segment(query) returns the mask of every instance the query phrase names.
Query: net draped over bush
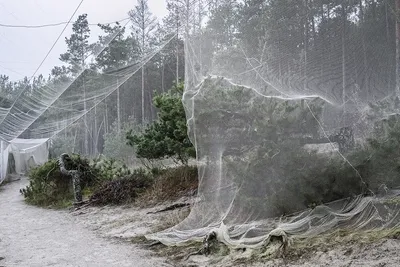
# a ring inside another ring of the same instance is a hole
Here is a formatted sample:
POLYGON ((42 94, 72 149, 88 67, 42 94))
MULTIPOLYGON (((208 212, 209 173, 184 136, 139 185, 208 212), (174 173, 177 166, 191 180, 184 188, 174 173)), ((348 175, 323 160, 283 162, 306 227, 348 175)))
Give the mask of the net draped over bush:
MULTIPOLYGON (((396 118, 387 119, 388 115, 400 113, 394 96, 395 82, 394 17, 389 14, 385 23, 382 13, 387 7, 383 1, 374 6, 367 3, 346 1, 324 1, 274 1, 222 1, 212 4, 206 25, 203 31, 190 24, 186 24, 186 78, 183 98, 188 124, 188 133, 196 149, 199 172, 198 200, 185 220, 173 228, 147 236, 168 245, 180 245, 193 240, 199 241, 212 231, 216 232, 219 240, 232 247, 260 247, 268 236, 277 232, 298 237, 311 236, 340 228, 357 229, 376 229, 399 226, 398 192, 394 189, 400 185, 398 143, 399 130, 396 118), (372 16, 377 16, 373 28, 367 21, 372 16)), ((195 17, 195 8, 187 11, 195 17)))

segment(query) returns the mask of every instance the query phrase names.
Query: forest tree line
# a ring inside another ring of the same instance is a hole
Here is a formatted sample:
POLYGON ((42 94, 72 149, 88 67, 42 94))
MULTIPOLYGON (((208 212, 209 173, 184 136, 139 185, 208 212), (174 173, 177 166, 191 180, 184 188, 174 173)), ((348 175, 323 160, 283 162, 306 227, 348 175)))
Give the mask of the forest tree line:
MULTIPOLYGON (((112 75, 117 70, 128 66, 133 62, 140 62, 145 54, 161 46, 161 51, 151 58, 142 68, 74 126, 63 131, 58 135, 69 140, 76 140, 76 149, 88 156, 103 152, 105 136, 127 130, 125 125, 142 125, 155 119, 157 110, 152 103, 155 93, 165 92, 185 76, 185 55, 184 38, 190 34, 190 41, 195 43, 195 55, 187 49, 186 54, 200 66, 199 72, 205 73, 216 68, 229 70, 237 61, 244 66, 249 58, 255 58, 260 66, 283 86, 315 88, 316 84, 325 83, 322 87, 331 89, 328 95, 338 103, 345 103, 357 93, 361 99, 372 101, 395 91, 397 82, 396 69, 396 34, 397 0, 207 0, 167 0, 168 15, 160 21, 153 16, 147 4, 148 0, 138 0, 137 6, 127 12, 132 26, 126 27, 118 23, 107 25, 98 25, 104 34, 94 43, 90 43, 89 17, 82 13, 74 23, 72 36, 65 38, 68 50, 59 57, 64 64, 53 68, 48 78, 40 75, 31 80, 27 78, 14 82, 4 75, 0 76, 2 107, 7 107, 22 89, 26 88, 26 94, 51 82, 64 81, 74 81, 66 93, 76 91, 85 97, 85 93, 82 89, 82 82, 94 88, 103 86, 98 81, 107 81, 107 75, 112 75), (89 61, 87 56, 105 43, 106 37, 118 32, 111 43, 95 60, 89 61), (84 79, 89 72, 92 77, 95 72, 100 78, 90 84, 84 79), (77 70, 86 69, 81 75, 77 70), (244 58, 241 51, 246 51, 244 58)), ((47 119, 42 116, 32 125, 32 129, 47 119)), ((22 137, 30 137, 30 132, 26 131, 22 137)))

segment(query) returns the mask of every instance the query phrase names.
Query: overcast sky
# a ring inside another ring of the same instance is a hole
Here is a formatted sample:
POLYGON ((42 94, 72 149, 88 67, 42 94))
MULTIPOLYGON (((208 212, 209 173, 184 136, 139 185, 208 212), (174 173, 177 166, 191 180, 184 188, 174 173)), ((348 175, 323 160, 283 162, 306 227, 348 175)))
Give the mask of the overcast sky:
MULTIPOLYGON (((16 28, 10 28, 0 27, 0 74, 6 74, 13 80, 17 80, 27 76, 31 76, 39 65, 64 27, 65 25, 36 29, 16 28)), ((25 25, 35 25, 48 24, 68 21, 81 0, 0 0, 0 24, 25 25)), ((135 6, 137 0, 84 0, 73 20, 74 22, 79 14, 88 13, 88 22, 92 24, 112 22, 123 19, 128 17, 127 13, 135 6)), ((59 41, 38 73, 42 73, 48 75, 53 66, 61 64, 58 56, 66 51, 65 37, 70 36, 72 30, 72 25, 69 25, 63 36, 59 41)), ((148 2, 152 13, 160 19, 167 14, 165 0, 149 0, 148 2)), ((96 26, 91 26, 93 36, 97 36, 100 32, 96 26)))

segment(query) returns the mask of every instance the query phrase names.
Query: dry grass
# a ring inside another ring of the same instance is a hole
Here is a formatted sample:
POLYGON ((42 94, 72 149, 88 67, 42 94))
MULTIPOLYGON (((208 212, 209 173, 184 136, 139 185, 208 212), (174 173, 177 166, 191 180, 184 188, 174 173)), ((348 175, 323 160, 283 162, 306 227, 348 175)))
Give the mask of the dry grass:
MULTIPOLYGON (((386 239, 400 239, 400 228, 392 228, 390 229, 384 229, 364 231, 354 231, 343 229, 329 233, 307 238, 293 240, 293 244, 289 247, 285 255, 285 259, 294 261, 303 258, 311 257, 313 255, 318 251, 326 252, 343 247, 350 247, 353 245, 357 244, 361 246, 374 243, 386 239)), ((255 256, 252 261, 260 261, 259 257, 255 256)), ((271 257, 264 257, 264 260, 269 260, 271 257)), ((274 255, 270 255, 273 259, 275 254, 274 255)))
POLYGON ((182 166, 163 170, 156 176, 153 185, 149 188, 138 198, 136 203, 143 207, 147 207, 152 206, 168 201, 175 201, 182 197, 187 196, 192 196, 197 189, 198 185, 198 173, 196 167, 188 166, 182 166))
POLYGON ((166 213, 159 221, 163 223, 158 224, 153 227, 152 228, 152 232, 158 232, 172 227, 175 226, 181 222, 188 216, 190 212, 190 208, 186 207, 178 209, 166 213))

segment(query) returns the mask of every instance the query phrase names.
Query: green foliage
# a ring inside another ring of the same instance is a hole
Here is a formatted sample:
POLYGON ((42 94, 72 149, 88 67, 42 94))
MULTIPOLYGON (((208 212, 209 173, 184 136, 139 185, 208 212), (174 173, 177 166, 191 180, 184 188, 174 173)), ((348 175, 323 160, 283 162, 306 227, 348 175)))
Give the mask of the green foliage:
MULTIPOLYGON (((73 200, 72 181, 70 177, 66 176, 61 173, 56 159, 52 159, 43 165, 32 169, 29 174, 29 185, 25 188, 20 190, 28 203, 39 206, 61 208, 72 203, 73 200)), ((82 173, 81 178, 81 188, 83 189, 96 186, 99 182, 99 178, 95 169, 91 167, 88 160, 77 155, 71 155, 71 161, 66 163, 66 168, 69 169, 78 170, 82 173)))
POLYGON ((65 39, 68 49, 66 53, 60 55, 60 60, 68 64, 69 64, 69 71, 75 75, 76 75, 81 71, 85 64, 85 60, 93 49, 93 45, 89 43, 90 34, 90 30, 87 18, 87 14, 81 14, 78 18, 73 24, 73 32, 70 37, 65 39))
POLYGON ((115 26, 105 25, 99 24, 100 29, 103 30, 106 36, 99 36, 98 42, 94 45, 96 50, 97 49, 103 48, 103 50, 96 58, 97 67, 98 67, 104 71, 110 71, 110 70, 125 66, 131 59, 132 53, 138 52, 136 46, 135 40, 130 36, 126 38, 124 36, 125 32, 125 28, 121 26, 117 21, 115 26), (112 41, 107 45, 111 37, 116 34, 112 41))
POLYGON ((131 129, 126 136, 128 144, 134 148, 138 157, 149 159, 176 158, 183 163, 187 164, 189 158, 195 156, 195 150, 187 135, 187 131, 185 111, 182 103, 183 83, 181 83, 176 86, 166 93, 160 94, 154 97, 154 105, 159 109, 158 116, 158 120, 149 125, 142 134, 135 134, 131 129))
POLYGON ((131 174, 131 173, 130 169, 126 166, 126 164, 120 161, 110 158, 112 159, 107 159, 107 158, 101 155, 93 160, 93 168, 98 172, 99 176, 106 180, 110 180, 120 178, 118 177, 123 177, 131 174))

